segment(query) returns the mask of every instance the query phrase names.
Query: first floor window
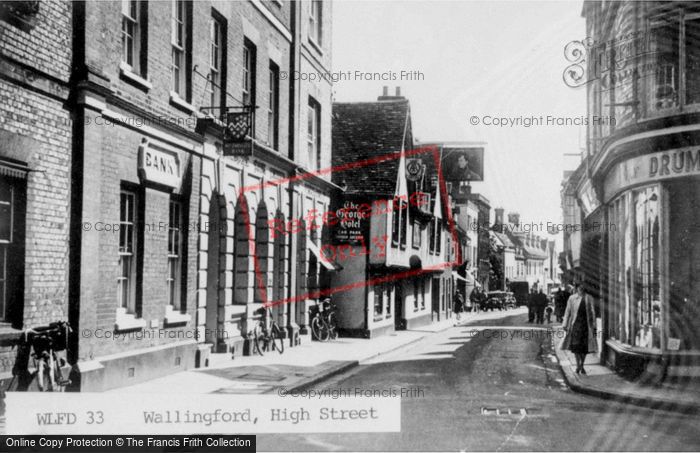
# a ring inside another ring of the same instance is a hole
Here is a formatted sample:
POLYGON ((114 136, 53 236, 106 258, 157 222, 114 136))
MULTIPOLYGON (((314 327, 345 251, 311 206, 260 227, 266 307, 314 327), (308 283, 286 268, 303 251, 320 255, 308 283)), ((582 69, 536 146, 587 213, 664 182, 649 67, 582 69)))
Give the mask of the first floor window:
POLYGON ((136 215, 137 197, 137 193, 123 189, 120 194, 119 243, 119 275, 117 281, 118 295, 118 307, 126 309, 126 313, 135 313, 135 305, 136 246, 136 225, 137 219, 136 215))
POLYGON ((269 74, 268 99, 268 143, 273 149, 278 150, 279 109, 279 69, 277 65, 270 61, 269 74))
POLYGON ((313 98, 309 98, 307 113, 307 169, 312 170, 318 170, 320 167, 320 150, 321 146, 320 141, 320 121, 321 117, 320 106, 313 98))
POLYGON ((172 4, 171 29, 171 63, 172 91, 176 93, 184 99, 189 100, 189 87, 190 79, 188 71, 188 59, 191 54, 191 38, 188 36, 191 32, 191 17, 187 9, 188 4, 183 0, 173 0, 172 4))
POLYGON ((180 286, 181 281, 182 241, 182 204, 171 199, 169 210, 168 241, 168 268, 166 280, 167 288, 167 302, 175 309, 181 309, 180 286))
POLYGON ((419 249, 421 246, 421 226, 419 222, 414 220, 413 225, 413 236, 412 240, 413 244, 413 248, 419 249))

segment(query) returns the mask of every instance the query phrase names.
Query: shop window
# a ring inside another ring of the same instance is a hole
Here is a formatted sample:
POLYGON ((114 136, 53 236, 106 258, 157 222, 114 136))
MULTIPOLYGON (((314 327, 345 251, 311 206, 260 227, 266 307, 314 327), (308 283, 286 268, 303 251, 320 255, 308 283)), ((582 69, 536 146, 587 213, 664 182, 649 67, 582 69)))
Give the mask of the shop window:
POLYGON ((396 293, 395 291, 395 287, 392 285, 386 285, 387 291, 387 295, 386 299, 385 310, 386 318, 390 318, 392 310, 391 309, 392 301, 394 298, 396 293))
POLYGON ((425 290, 425 280, 421 278, 420 281, 420 309, 423 310, 426 308, 425 301, 426 297, 425 290))
POLYGON ((414 311, 417 311, 419 308, 419 279, 414 277, 413 281, 414 305, 414 311))
POLYGON ((0 177, 0 320, 11 323, 16 327, 21 327, 22 321, 24 270, 24 241, 26 188, 25 179, 0 177))
POLYGON ((182 253, 183 241, 182 228, 183 224, 182 205, 178 201, 171 200, 169 206, 168 245, 168 268, 166 280, 167 286, 167 298, 168 304, 172 306, 174 310, 178 310, 182 309, 180 288, 182 280, 181 278, 182 272, 182 253))
POLYGON ((137 237, 136 231, 137 219, 137 195, 134 191, 122 190, 120 194, 119 247, 119 275, 117 279, 117 287, 118 307, 125 309, 127 313, 135 314, 136 308, 136 271, 137 237))
POLYGON ((635 325, 635 346, 660 348, 661 307, 659 273, 659 196, 657 187, 652 187, 633 192, 633 198, 635 233, 635 255, 634 298, 636 302, 635 325))
MULTIPOLYGON (((668 226, 661 229, 668 229, 668 247, 664 247, 663 253, 668 255, 668 273, 661 274, 668 279, 667 283, 669 302, 664 301, 663 308, 668 307, 668 321, 669 337, 666 344, 668 349, 693 350, 700 350, 700 277, 700 226, 697 213, 700 209, 700 183, 695 179, 679 179, 664 184, 664 189, 669 190, 664 198, 669 201, 664 207, 668 207, 668 226)), ((662 312, 665 317, 667 312, 662 312)))
POLYGON ((384 284, 376 284, 373 289, 374 299, 374 313, 375 319, 381 316, 383 312, 383 308, 384 284))

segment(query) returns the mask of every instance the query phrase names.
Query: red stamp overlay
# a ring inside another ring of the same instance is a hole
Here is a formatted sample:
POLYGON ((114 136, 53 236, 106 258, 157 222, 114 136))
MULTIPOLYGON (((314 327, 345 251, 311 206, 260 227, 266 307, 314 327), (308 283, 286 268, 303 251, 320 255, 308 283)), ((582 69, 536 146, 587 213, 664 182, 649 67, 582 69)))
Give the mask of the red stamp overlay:
MULTIPOLYGON (((398 167, 409 159, 421 158, 425 162, 428 158, 436 171, 440 205, 431 207, 430 196, 421 191, 398 193, 388 198, 368 197, 366 201, 345 200, 342 206, 322 212, 311 208, 301 218, 283 219, 269 219, 267 225, 271 241, 283 237, 289 240, 291 236, 303 234, 307 236, 315 234, 318 238, 322 229, 326 228, 332 231, 333 240, 313 247, 318 247, 321 259, 339 266, 341 273, 346 264, 351 267, 353 260, 382 259, 388 255, 391 247, 396 247, 396 243, 392 243, 392 222, 394 215, 400 215, 401 211, 422 209, 442 212, 454 244, 459 243, 441 163, 440 149, 432 145, 414 149, 386 154, 285 178, 281 178, 243 187, 238 198, 243 208, 243 218, 247 231, 249 254, 253 259, 255 281, 263 306, 267 308, 312 299, 325 298, 337 293, 365 286, 392 282, 442 270, 461 264, 460 247, 455 247, 454 260, 442 259, 424 266, 395 271, 385 275, 364 279, 323 289, 305 291, 292 297, 270 299, 264 274, 267 270, 261 265, 254 238, 255 226, 251 221, 245 193, 260 190, 311 178, 338 174, 343 172, 368 170, 375 166, 397 161, 398 167), (366 227, 374 219, 383 219, 383 231, 366 227)), ((401 244, 399 248, 404 254, 421 253, 414 246, 401 244)), ((443 256, 452 255, 445 249, 443 256)))

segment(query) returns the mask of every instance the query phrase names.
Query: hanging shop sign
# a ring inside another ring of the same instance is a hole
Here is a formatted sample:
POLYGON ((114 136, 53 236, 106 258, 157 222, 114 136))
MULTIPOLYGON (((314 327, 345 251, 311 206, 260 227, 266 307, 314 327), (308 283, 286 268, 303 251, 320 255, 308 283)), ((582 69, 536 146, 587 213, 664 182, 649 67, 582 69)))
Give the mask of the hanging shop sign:
POLYGON ((653 153, 628 159, 615 165, 605 178, 604 188, 605 202, 609 201, 621 191, 628 187, 672 178, 696 175, 700 175, 700 147, 689 147, 653 153))
POLYGON ((406 180, 414 182, 420 180, 423 174, 425 167, 421 159, 406 159, 406 180))
POLYGON ((338 222, 334 226, 333 235, 335 244, 347 244, 358 245, 363 239, 365 234, 368 230, 372 209, 371 201, 367 200, 350 200, 346 199, 333 209, 338 222))
POLYGON ((163 150, 155 147, 146 140, 144 140, 139 147, 138 160, 138 167, 139 173, 142 179, 174 188, 179 187, 181 176, 180 162, 177 153, 163 150))

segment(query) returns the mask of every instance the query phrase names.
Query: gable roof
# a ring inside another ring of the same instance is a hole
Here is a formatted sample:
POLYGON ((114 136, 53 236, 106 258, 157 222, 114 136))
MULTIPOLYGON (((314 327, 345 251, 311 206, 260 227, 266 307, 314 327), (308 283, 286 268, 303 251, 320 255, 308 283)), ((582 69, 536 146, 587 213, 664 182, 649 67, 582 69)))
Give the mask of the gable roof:
POLYGON ((334 103, 332 119, 332 164, 334 168, 331 181, 341 186, 346 185, 345 194, 375 194, 393 197, 395 192, 399 165, 398 153, 403 149, 408 150, 413 149, 413 141, 410 116, 410 105, 407 99, 398 100, 354 103, 334 103), (392 154, 396 152, 397 158, 351 168, 342 167, 369 159, 392 154))

